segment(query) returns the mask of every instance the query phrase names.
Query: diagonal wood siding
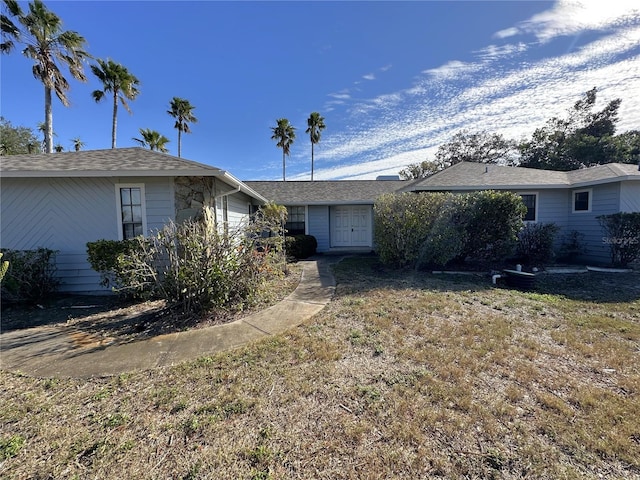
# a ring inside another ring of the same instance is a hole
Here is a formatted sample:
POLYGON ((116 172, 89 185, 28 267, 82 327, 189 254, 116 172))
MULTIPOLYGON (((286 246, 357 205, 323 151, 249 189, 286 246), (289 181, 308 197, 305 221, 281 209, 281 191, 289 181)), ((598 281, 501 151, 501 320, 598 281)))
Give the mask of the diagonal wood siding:
POLYGON ((116 207, 112 184, 106 179, 11 179, 2 180, 1 197, 2 206, 1 229, 1 243, 4 248, 25 249, 45 247, 66 252, 86 249, 86 242, 92 239, 113 237, 116 225, 113 221, 116 207))
MULTIPOLYGON (((49 179, 3 178, 0 185, 0 247, 23 250, 45 247, 58 251, 57 259, 58 275, 63 282, 61 291, 100 291, 98 274, 91 269, 86 259, 86 243, 100 239, 118 239, 118 233, 115 183, 123 183, 117 178, 55 178, 49 179)), ((157 229, 174 216, 172 178, 147 178, 134 180, 145 184, 148 225, 150 229, 157 229)), ((133 179, 124 179, 130 183, 133 179)))

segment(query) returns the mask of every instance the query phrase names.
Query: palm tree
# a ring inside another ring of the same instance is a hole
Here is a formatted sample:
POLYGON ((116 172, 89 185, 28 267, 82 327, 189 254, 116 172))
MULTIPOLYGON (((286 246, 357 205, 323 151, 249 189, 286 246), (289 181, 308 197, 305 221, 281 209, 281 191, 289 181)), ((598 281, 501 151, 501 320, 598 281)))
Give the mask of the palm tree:
POLYGON ((158 132, 154 130, 148 129, 144 129, 140 128, 139 130, 142 137, 141 139, 133 138, 134 141, 138 142, 141 146, 149 148, 151 150, 156 150, 165 153, 169 152, 165 145, 171 141, 168 138, 158 132))
POLYGON ((178 97, 173 97, 170 103, 170 110, 167 111, 168 114, 176 119, 174 127, 178 130, 178 157, 181 157, 181 136, 182 132, 187 133, 192 133, 187 122, 197 123, 197 119, 192 112, 195 107, 191 105, 189 101, 178 97))
POLYGON ((293 143, 295 139, 295 127, 292 126, 286 118, 277 119, 277 127, 272 127, 273 134, 271 138, 273 140, 277 140, 277 147, 283 149, 283 181, 286 181, 285 166, 285 156, 290 155, 290 147, 293 143))
POLYGON ((105 61, 98 59, 98 65, 92 65, 91 69, 93 73, 103 84, 103 89, 92 91, 92 97, 96 102, 100 102, 108 93, 112 94, 113 100, 112 127, 112 148, 116 147, 117 112, 118 106, 118 99, 128 113, 132 113, 126 100, 134 100, 139 93, 139 80, 123 66, 110 60, 105 61))
POLYGON ((324 118, 317 112, 312 112, 307 120, 308 127, 305 132, 310 135, 311 147, 311 181, 313 181, 314 165, 314 145, 320 142, 321 135, 321 131, 325 129, 324 118))
POLYGON ((86 144, 78 137, 77 137, 73 139, 72 140, 74 149, 76 152, 81 150, 86 144))
POLYGON ((82 62, 90 56, 83 50, 86 40, 75 31, 62 31, 62 20, 52 12, 48 10, 41 0, 35 0, 29 4, 29 12, 25 14, 15 0, 5 0, 5 5, 10 16, 16 18, 19 27, 8 16, 1 14, 1 27, 4 40, 0 46, 1 53, 8 53, 14 48, 14 40, 26 46, 22 51, 23 55, 35 61, 32 71, 35 78, 43 83, 45 96, 45 153, 53 153, 52 90, 64 106, 69 106, 67 92, 71 86, 61 72, 58 63, 67 66, 73 78, 86 82, 82 62))
POLYGON ((60 144, 59 143, 54 146, 54 151, 58 153, 62 152, 64 151, 64 147, 60 144))
MULTIPOLYGON (((46 146, 47 132, 47 126, 45 122, 39 122, 37 125, 37 130, 43 135, 43 139, 41 144, 41 148, 43 152, 47 152, 46 146)), ((57 136, 57 135, 53 130, 51 133, 51 139, 53 142, 53 138, 57 136)))

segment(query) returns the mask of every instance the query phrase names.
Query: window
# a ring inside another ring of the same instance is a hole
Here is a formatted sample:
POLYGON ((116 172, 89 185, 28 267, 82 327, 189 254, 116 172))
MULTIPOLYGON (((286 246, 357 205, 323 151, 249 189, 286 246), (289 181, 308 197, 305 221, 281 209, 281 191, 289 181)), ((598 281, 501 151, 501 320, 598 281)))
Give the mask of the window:
POLYGON ((537 194, 520 194, 522 199, 523 203, 527 209, 527 211, 523 219, 526 222, 535 222, 537 219, 537 194))
POLYGON ((288 206, 287 209, 288 214, 287 219, 285 226, 288 235, 294 235, 305 234, 305 206, 288 206))
POLYGON ((118 204, 118 212, 119 234, 119 239, 130 239, 140 235, 144 235, 146 231, 146 222, 144 216, 144 185, 116 185, 116 189, 118 204))
POLYGON ((591 212, 591 190, 583 190, 581 191, 575 191, 573 195, 573 212, 591 212))

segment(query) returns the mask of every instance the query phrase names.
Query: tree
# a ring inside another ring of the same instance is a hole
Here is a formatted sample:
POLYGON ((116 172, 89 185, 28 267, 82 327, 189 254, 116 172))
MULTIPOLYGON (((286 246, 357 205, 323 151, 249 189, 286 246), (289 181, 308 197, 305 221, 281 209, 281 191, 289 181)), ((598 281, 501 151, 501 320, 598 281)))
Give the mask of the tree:
POLYGON ((73 139, 72 140, 74 149, 76 152, 81 150, 86 144, 78 137, 77 137, 73 139))
POLYGON ((516 144, 511 140, 505 139, 501 134, 485 132, 470 132, 466 130, 462 130, 454 135, 450 141, 440 146, 435 155, 435 162, 439 169, 443 169, 447 167, 464 161, 470 162, 513 165, 515 162, 516 144))
POLYGON ((60 69, 59 64, 67 67, 72 77, 81 81, 87 81, 83 69, 83 62, 90 55, 83 50, 86 40, 75 31, 62 31, 62 20, 47 8, 40 0, 35 0, 29 4, 29 13, 24 13, 16 0, 5 0, 8 15, 1 14, 1 27, 3 39, 0 49, 3 53, 9 53, 14 47, 14 41, 24 44, 23 55, 35 61, 32 70, 34 77, 43 83, 45 96, 45 153, 53 153, 52 90, 64 106, 69 106, 67 95, 70 86, 60 69), (18 25, 13 22, 9 16, 15 19, 18 25))
POLYGON ((635 164, 640 164, 640 130, 631 130, 615 136, 611 139, 615 149, 613 162, 635 164))
POLYGON ((615 140, 615 131, 621 99, 613 99, 601 111, 594 111, 597 93, 595 86, 583 95, 568 112, 567 118, 554 117, 548 120, 545 126, 535 130, 530 140, 522 142, 518 147, 521 154, 521 165, 525 167, 566 171, 582 168, 615 161, 618 147, 615 140))
POLYGON ((40 142, 35 132, 30 128, 19 126, 14 127, 11 122, 0 116, 0 155, 10 155, 21 154, 40 153, 40 142))
POLYGON ((324 122, 324 118, 317 112, 312 112, 307 120, 308 127, 305 132, 305 133, 309 134, 311 143, 311 181, 313 181, 314 167, 314 145, 319 143, 321 137, 321 133, 326 127, 324 122))
POLYGON ((442 169, 439 164, 433 161, 425 161, 418 163, 410 164, 399 172, 400 178, 404 180, 409 180, 429 177, 442 169))
POLYGON ((283 181, 286 181, 286 166, 285 157, 290 155, 290 148, 295 139, 295 127, 292 126, 286 118, 277 119, 277 126, 272 128, 273 134, 271 138, 273 140, 277 140, 277 147, 282 148, 283 154, 283 181))
MULTIPOLYGON (((45 123, 46 122, 39 122, 37 126, 38 131, 39 131, 42 136, 41 147, 42 151, 46 152, 47 150, 46 145, 46 141, 47 127, 45 123)), ((53 137, 56 137, 57 135, 53 130, 52 133, 51 131, 52 135, 51 137, 53 142, 53 137)))
POLYGON ((170 103, 170 109, 166 112, 176 120, 174 127, 178 130, 178 157, 181 157, 181 133, 191 133, 188 122, 197 123, 197 119, 193 113, 194 106, 192 106, 188 100, 177 97, 173 97, 170 103))
POLYGON ((171 141, 168 138, 158 132, 154 130, 148 129, 144 129, 140 128, 139 130, 142 137, 141 139, 133 138, 134 141, 138 142, 141 146, 149 148, 151 150, 155 150, 165 153, 169 152, 165 145, 171 141))
POLYGON ((126 110, 131 113, 127 100, 134 100, 139 93, 139 80, 122 65, 109 60, 106 61, 98 59, 98 65, 92 65, 91 69, 94 75, 102 82, 103 86, 102 90, 96 90, 92 92, 92 97, 96 102, 100 102, 107 94, 111 94, 112 98, 112 148, 116 148, 117 110, 119 101, 126 110))
POLYGON ((64 150, 64 146, 58 143, 54 147, 54 151, 57 153, 63 152, 64 150))

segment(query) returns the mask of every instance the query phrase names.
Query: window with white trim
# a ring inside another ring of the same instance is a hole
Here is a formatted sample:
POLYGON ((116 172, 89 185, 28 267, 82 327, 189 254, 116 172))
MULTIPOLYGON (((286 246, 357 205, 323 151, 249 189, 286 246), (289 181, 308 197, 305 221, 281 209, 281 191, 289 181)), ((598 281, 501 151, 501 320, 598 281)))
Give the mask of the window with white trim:
POLYGON ((146 235, 146 226, 144 192, 144 184, 118 184, 116 186, 117 206, 118 210, 117 214, 119 230, 119 239, 130 239, 140 235, 146 235))
POLYGON ((584 190, 573 191, 572 213, 577 213, 582 212, 587 213, 591 211, 591 207, 592 189, 588 189, 584 190))
POLYGON ((527 209, 527 211, 523 217, 523 221, 528 222, 537 222, 537 193, 520 193, 523 203, 527 209))

